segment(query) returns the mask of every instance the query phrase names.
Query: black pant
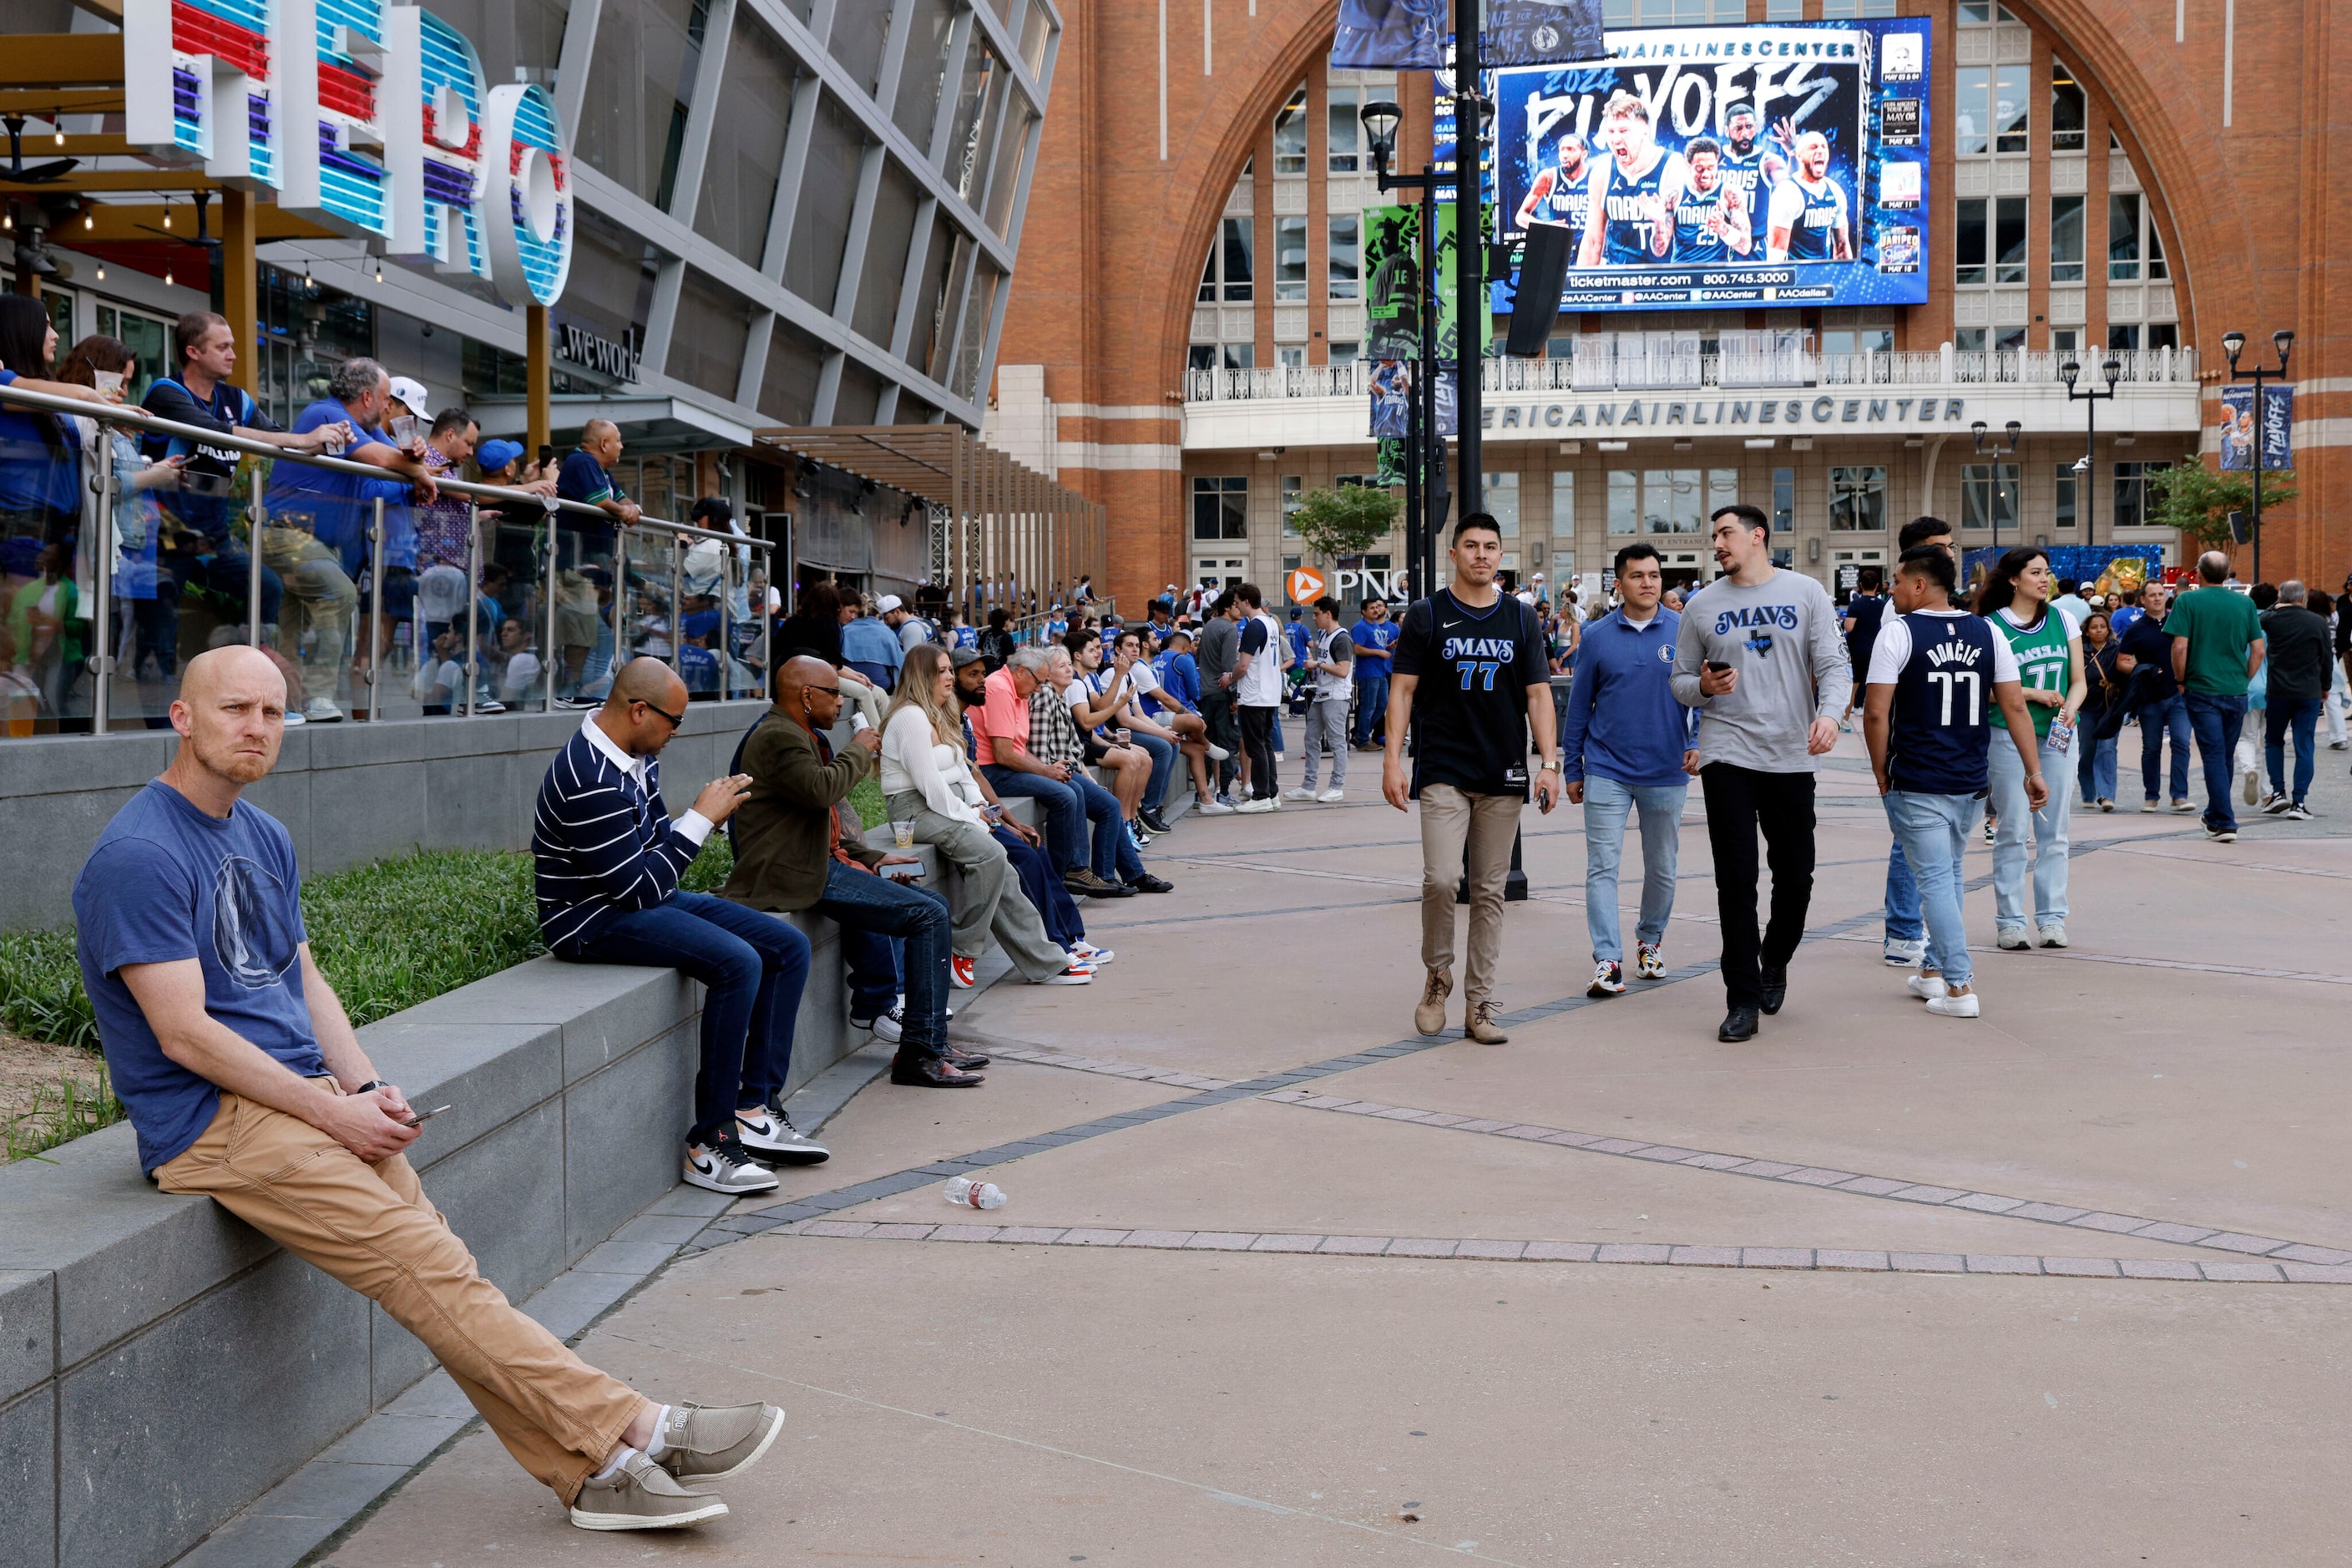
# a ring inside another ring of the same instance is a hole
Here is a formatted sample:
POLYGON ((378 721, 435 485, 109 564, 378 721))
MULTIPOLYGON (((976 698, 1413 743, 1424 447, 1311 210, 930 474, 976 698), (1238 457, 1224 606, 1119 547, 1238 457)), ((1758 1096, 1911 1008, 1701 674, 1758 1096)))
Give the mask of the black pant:
POLYGON ((1229 793, 1238 772, 1237 757, 1241 748, 1236 708, 1230 691, 1211 687, 1203 689, 1199 708, 1205 724, 1208 741, 1223 748, 1231 754, 1215 764, 1215 783, 1219 792, 1229 793))
POLYGON ((1239 708, 1241 737, 1244 749, 1250 760, 1252 797, 1257 799, 1271 799, 1278 794, 1272 737, 1277 707, 1243 706, 1239 708))
POLYGON ((1814 773, 1770 773, 1716 762, 1701 771, 1723 942, 1722 972, 1730 1007, 1761 1005, 1761 965, 1786 966, 1804 934, 1815 859, 1814 773), (1757 835, 1760 828, 1772 879, 1770 917, 1759 946, 1757 910, 1758 857, 1757 835))

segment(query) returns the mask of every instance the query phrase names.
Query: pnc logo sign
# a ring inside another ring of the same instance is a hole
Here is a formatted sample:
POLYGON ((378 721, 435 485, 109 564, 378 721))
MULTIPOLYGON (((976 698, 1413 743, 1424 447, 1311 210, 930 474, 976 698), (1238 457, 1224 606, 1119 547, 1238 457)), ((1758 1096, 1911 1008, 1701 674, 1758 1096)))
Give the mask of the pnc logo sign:
POLYGON ((1298 568, 1289 572, 1286 580, 1286 595, 1293 604, 1308 605, 1324 596, 1328 591, 1327 581, 1321 573, 1311 568, 1298 568))

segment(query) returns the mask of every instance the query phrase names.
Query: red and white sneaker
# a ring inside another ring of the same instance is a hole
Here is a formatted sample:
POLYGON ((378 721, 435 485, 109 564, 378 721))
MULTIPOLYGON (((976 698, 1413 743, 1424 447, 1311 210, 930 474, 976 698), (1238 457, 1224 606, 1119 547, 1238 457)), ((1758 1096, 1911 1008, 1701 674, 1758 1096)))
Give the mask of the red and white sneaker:
POLYGON ((961 989, 971 989, 976 986, 976 960, 958 955, 950 955, 950 977, 953 987, 961 989))
POLYGON ((1094 977, 1092 971, 1075 964, 1055 974, 1035 983, 1045 985, 1079 985, 1091 984, 1094 977))

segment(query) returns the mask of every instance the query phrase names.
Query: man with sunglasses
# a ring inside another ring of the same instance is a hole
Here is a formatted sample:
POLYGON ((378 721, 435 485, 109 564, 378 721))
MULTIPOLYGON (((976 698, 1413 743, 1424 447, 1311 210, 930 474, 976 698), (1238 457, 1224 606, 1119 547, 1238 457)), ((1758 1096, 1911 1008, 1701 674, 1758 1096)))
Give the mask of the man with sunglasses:
POLYGON ((796 1018, 810 964, 811 947, 804 934, 779 917, 677 886, 709 834, 743 802, 751 781, 740 773, 707 784, 689 810, 673 823, 660 794, 657 757, 680 727, 689 698, 681 679, 657 658, 639 658, 622 667, 610 694, 551 764, 538 799, 532 843, 541 923, 553 955, 566 961, 674 968, 706 985, 693 1124, 688 1134, 683 1180, 731 1196, 774 1190, 780 1183, 765 1165, 820 1163, 830 1151, 793 1130, 781 1105, 796 1018))

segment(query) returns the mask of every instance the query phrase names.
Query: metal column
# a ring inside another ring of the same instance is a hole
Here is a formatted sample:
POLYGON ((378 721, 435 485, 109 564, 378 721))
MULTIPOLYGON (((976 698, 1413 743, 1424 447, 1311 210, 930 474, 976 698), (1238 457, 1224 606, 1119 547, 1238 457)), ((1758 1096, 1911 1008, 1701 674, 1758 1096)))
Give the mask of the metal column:
POLYGON ((111 676, 114 664, 111 578, 116 551, 113 500, 115 484, 111 426, 101 423, 96 426, 96 438, 100 447, 99 474, 96 482, 100 517, 93 563, 96 600, 94 630, 96 647, 88 662, 96 678, 93 703, 93 731, 100 735, 109 732, 111 676))

